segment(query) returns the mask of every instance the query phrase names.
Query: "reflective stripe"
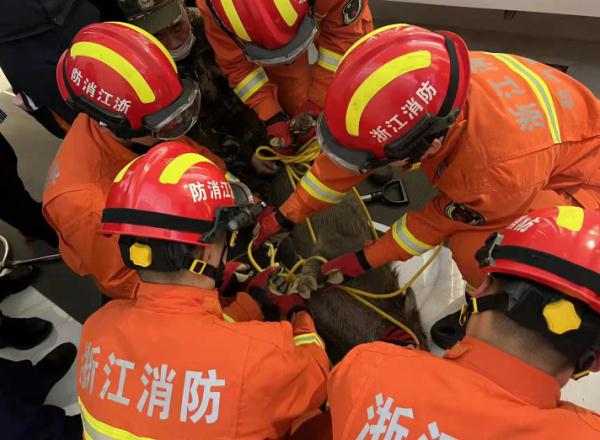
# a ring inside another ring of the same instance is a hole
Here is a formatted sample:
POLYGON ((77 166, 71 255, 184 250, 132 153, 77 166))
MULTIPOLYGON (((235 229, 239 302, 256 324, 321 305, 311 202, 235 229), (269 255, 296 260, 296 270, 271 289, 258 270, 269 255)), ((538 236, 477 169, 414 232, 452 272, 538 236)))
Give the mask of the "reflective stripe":
POLYGON ((525 80, 531 88, 538 100, 546 117, 552 138, 555 143, 561 143, 561 136, 560 127, 552 95, 545 81, 538 75, 514 57, 506 54, 501 54, 489 53, 493 56, 508 66, 514 72, 525 80))
POLYGON ((87 42, 79 42, 72 45, 70 52, 71 57, 81 56, 93 59, 102 63, 114 70, 131 86, 142 103, 146 104, 154 102, 156 99, 154 92, 140 72, 126 59, 116 52, 109 48, 97 43, 87 42))
POLYGON ((135 31, 142 34, 156 45, 167 58, 172 66, 175 72, 177 72, 177 66, 174 60, 169 52, 163 44, 153 35, 141 28, 133 25, 129 23, 119 22, 109 22, 109 23, 126 27, 135 31))
POLYGON ((477 289, 477 288, 468 283, 466 283, 465 289, 466 293, 470 294, 474 293, 477 289))
POLYGON ((324 48, 319 48, 319 55, 318 59, 317 64, 325 69, 330 71, 335 72, 342 58, 342 56, 334 52, 324 48))
POLYGON ((125 430, 111 426, 94 418, 87 410, 83 404, 80 398, 78 400, 80 406, 85 438, 93 440, 154 440, 149 437, 143 437, 137 436, 125 430))
POLYGON ((223 320, 228 323, 236 323, 236 321, 230 316, 224 313, 223 314, 223 320))
POLYGON ((209 159, 197 153, 184 153, 173 160, 165 167, 159 178, 159 182, 163 184, 177 184, 185 172, 191 167, 199 163, 212 163, 209 159))
POLYGON ((383 27, 376 29, 368 34, 363 36, 358 40, 348 49, 344 55, 341 60, 342 61, 357 47, 364 42, 372 37, 376 36, 376 35, 385 31, 397 28, 401 28, 411 26, 408 24, 393 24, 391 25, 383 26, 383 27))
POLYGON ((234 91, 239 97, 244 103, 265 84, 268 82, 268 77, 265 71, 262 67, 259 67, 246 76, 235 88, 234 91))
POLYGON ((309 333, 300 335, 294 337, 294 342, 296 346, 299 346, 309 344, 314 344, 324 349, 325 347, 323 342, 319 336, 315 333, 309 333))
POLYGON ((417 239, 408 229, 406 225, 407 217, 406 213, 403 217, 392 225, 392 235, 397 244, 402 247, 405 251, 414 256, 417 256, 422 254, 434 246, 425 243, 417 239))
POLYGON ((143 156, 138 156, 127 164, 117 175, 114 180, 115 183, 117 183, 121 181, 126 173, 133 164, 136 161, 143 156))
POLYGON ((300 181, 300 186, 314 198, 320 201, 330 204, 336 204, 340 203, 346 194, 329 188, 319 181, 315 175, 309 170, 300 181))
POLYGON ((221 4, 226 15, 228 19, 232 26, 234 33, 240 38, 245 41, 251 42, 251 40, 243 24, 233 3, 233 0, 222 0, 221 4))
POLYGON ((431 53, 425 50, 421 50, 405 54, 393 59, 379 67, 366 78, 355 91, 347 107, 345 120, 346 130, 351 136, 359 136, 359 131, 360 121, 364 111, 372 99, 383 89, 393 81, 407 73, 417 70, 429 67, 431 64, 431 53))
POLYGON ((294 8, 290 0, 274 0, 276 8, 281 16, 289 27, 292 27, 295 23, 298 17, 298 13, 294 8))

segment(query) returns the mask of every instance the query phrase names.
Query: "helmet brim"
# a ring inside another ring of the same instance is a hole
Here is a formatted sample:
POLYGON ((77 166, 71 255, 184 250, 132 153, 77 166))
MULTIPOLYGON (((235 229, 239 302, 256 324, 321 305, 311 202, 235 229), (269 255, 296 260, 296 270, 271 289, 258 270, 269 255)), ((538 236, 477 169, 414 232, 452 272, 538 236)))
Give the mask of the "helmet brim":
POLYGON ((256 64, 263 65, 271 65, 288 64, 292 62, 305 52, 313 41, 318 30, 316 21, 312 16, 306 15, 299 27, 298 32, 294 38, 290 42, 283 46, 275 49, 267 49, 249 42, 243 42, 242 47, 245 55, 248 60, 256 64))

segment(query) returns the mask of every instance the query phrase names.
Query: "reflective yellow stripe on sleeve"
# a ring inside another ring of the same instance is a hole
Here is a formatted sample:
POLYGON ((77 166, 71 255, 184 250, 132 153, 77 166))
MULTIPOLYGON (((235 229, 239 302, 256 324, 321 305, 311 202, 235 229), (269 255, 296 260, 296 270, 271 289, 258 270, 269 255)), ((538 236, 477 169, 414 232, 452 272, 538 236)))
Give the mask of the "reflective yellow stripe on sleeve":
POLYGON ((560 127, 552 95, 547 85, 543 79, 533 71, 513 56, 505 54, 495 53, 489 53, 506 65, 514 72, 526 81, 534 93, 537 98, 546 118, 552 139, 556 143, 561 143, 561 136, 560 127))
POLYGON ((143 437, 137 436, 125 430, 111 426, 94 418, 87 410, 83 404, 80 398, 78 400, 80 405, 85 439, 94 440, 154 440, 149 437, 143 437))
POLYGON ((300 186, 314 198, 322 202, 330 204, 336 204, 340 203, 346 194, 332 189, 325 185, 309 170, 303 177, 300 182, 300 186))
POLYGON ((406 225, 407 216, 406 213, 403 217, 392 225, 392 234, 396 243, 408 253, 414 256, 417 256, 422 254, 434 246, 430 245, 419 240, 409 231, 406 225))
POLYGON ((336 71, 342 58, 342 55, 336 53, 330 50, 323 48, 319 48, 319 54, 317 64, 323 68, 329 71, 334 72, 336 71))
POLYGON ((265 70, 261 67, 259 67, 246 76, 235 88, 234 91, 238 96, 244 103, 253 95, 265 84, 268 82, 268 77, 265 70))
POLYGON ((236 321, 230 316, 224 313, 223 314, 223 320, 228 323, 236 323, 236 321))
POLYGON ((319 336, 315 333, 308 333, 300 335, 294 337, 294 342, 296 346, 299 346, 309 344, 313 344, 317 345, 322 348, 325 349, 324 343, 319 336))

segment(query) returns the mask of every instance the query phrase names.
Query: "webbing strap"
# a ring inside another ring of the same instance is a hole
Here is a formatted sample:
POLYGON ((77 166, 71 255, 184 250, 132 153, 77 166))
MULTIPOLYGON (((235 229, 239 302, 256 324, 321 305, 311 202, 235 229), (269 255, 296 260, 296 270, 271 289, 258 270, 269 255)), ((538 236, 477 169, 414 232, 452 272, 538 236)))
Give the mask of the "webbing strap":
POLYGON ((103 211, 102 219, 102 223, 123 223, 132 225, 153 227, 163 229, 174 230, 183 232, 204 233, 211 231, 214 226, 213 222, 161 213, 123 208, 108 208, 103 211))
POLYGON ((584 267, 568 261, 547 253, 536 250, 514 246, 495 246, 491 253, 493 260, 503 259, 507 259, 540 269, 559 276, 576 284, 592 291, 597 292, 600 285, 600 274, 584 267))

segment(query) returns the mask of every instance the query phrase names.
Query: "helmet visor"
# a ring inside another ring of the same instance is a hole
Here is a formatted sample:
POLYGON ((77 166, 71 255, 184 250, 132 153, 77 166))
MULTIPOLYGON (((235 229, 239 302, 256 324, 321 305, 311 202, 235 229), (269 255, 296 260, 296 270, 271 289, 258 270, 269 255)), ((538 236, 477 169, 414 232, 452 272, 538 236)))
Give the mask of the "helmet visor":
POLYGON ((344 168, 357 174, 361 174, 366 172, 373 167, 375 157, 371 152, 360 150, 353 150, 345 148, 338 143, 330 132, 322 112, 318 119, 316 132, 318 141, 324 153, 328 155, 331 159, 344 168))
POLYGON ((151 132, 153 137, 163 140, 171 140, 176 139, 186 134, 196 122, 200 111, 201 99, 201 95, 198 86, 194 81, 183 79, 182 81, 183 89, 182 93, 177 100, 167 107, 159 112, 144 118, 144 127, 151 132))
POLYGON ((252 43, 243 42, 241 46, 246 58, 253 63, 267 66, 272 65, 287 64, 291 63, 307 50, 310 45, 313 41, 317 32, 317 25, 315 20, 312 16, 308 15, 304 17, 296 36, 287 44, 276 49, 266 49, 252 43))

